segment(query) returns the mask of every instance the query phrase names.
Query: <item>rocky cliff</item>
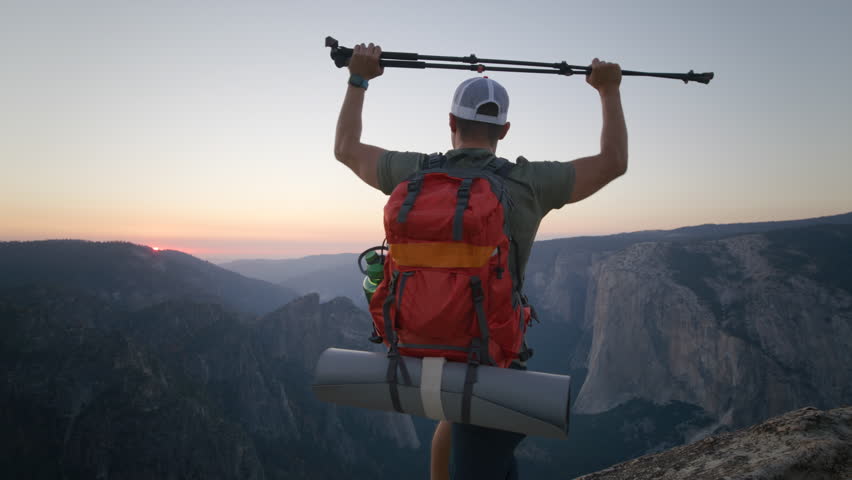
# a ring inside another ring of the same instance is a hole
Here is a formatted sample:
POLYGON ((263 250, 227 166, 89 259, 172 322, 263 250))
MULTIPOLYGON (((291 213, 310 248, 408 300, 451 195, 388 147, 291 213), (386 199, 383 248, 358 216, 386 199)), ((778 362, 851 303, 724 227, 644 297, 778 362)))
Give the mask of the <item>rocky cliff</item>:
POLYGON ((587 359, 588 375, 576 401, 576 413, 601 413, 636 397, 660 404, 677 401, 699 406, 729 426, 744 426, 804 405, 833 406, 852 399, 852 297, 846 286, 825 276, 832 263, 844 260, 842 248, 852 246, 852 227, 809 227, 793 239, 780 235, 749 235, 690 244, 640 243, 592 263, 590 268, 591 344, 587 359), (821 238, 833 247, 823 253, 798 251, 797 238, 818 244, 821 238), (776 261, 782 251, 785 258, 800 256, 803 263, 795 267, 776 261))
POLYGON ((118 322, 123 315, 95 298, 78 295, 70 296, 48 289, 18 289, 0 294, 0 324, 4 329, 0 341, 0 364, 4 367, 0 387, 0 430, 4 432, 1 439, 0 470, 6 478, 186 478, 263 479, 264 472, 253 442, 239 425, 227 419, 206 394, 178 371, 170 368, 148 349, 115 330, 98 328, 91 320, 109 318, 118 322))
MULTIPOLYGON (((530 368, 569 374, 577 381, 570 439, 564 446, 536 440, 523 453, 529 460, 522 466, 542 476, 557 469, 576 474, 593 471, 620 460, 660 451, 719 432, 749 426, 785 412, 811 405, 825 409, 852 403, 852 295, 852 225, 824 224, 746 234, 693 236, 690 232, 651 232, 599 238, 568 239, 538 243, 528 269, 527 290, 543 321, 528 332, 536 353, 530 368)), ((702 235, 713 231, 701 228, 702 235)))
POLYGON ((762 424, 740 431, 706 438, 698 442, 654 455, 643 457, 582 477, 576 480, 839 480, 852 479, 852 406, 828 411, 806 408, 774 418, 762 424))
POLYGON ((374 477, 399 476, 416 465, 422 469, 425 462, 410 416, 335 407, 317 402, 309 388, 316 357, 328 346, 358 347, 364 344, 370 323, 367 315, 346 298, 320 305, 318 295, 308 295, 252 322, 218 305, 173 299, 147 308, 129 310, 85 293, 38 286, 0 290, 0 364, 4 365, 0 394, 2 441, 0 469, 15 478, 238 478, 242 479, 374 477))

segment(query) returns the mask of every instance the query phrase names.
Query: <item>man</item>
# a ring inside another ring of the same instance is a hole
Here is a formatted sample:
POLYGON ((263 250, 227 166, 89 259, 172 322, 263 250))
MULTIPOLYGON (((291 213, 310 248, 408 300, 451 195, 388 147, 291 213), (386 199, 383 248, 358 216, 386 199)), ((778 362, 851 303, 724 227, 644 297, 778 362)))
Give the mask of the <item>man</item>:
MULTIPOLYGON (((509 214, 512 235, 516 242, 518 269, 522 277, 540 221, 551 210, 585 199, 626 172, 628 155, 626 126, 620 99, 621 71, 619 65, 594 59, 587 82, 599 92, 603 111, 603 122, 600 153, 568 162, 545 161, 530 162, 520 158, 509 174, 506 184, 515 206, 509 214)), ((369 81, 383 74, 379 61, 381 48, 371 43, 355 46, 349 66, 351 75, 337 125, 334 156, 371 186, 389 195, 397 185, 423 166, 426 154, 390 151, 361 142, 363 102, 369 81)), ((463 81, 453 97, 449 122, 453 149, 446 153, 448 167, 482 168, 495 156, 498 142, 507 136, 511 123, 506 121, 509 103, 508 94, 497 82, 487 78, 479 77, 463 81)), ((515 433, 443 421, 437 427, 432 444, 432 479, 516 479, 518 475, 514 451, 524 436, 515 433)), ((517 362, 511 367, 525 369, 523 362, 517 362)))

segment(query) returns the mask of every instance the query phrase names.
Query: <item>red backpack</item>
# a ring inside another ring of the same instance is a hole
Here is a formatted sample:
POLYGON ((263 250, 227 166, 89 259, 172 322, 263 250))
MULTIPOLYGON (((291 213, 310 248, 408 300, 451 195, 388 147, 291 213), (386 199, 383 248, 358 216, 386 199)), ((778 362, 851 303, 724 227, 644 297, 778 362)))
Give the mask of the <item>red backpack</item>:
MULTIPOLYGON (((384 265, 384 277, 370 301, 370 309, 376 331, 388 346, 391 360, 388 376, 396 410, 401 411, 395 384, 400 355, 418 357, 444 357, 449 360, 506 367, 516 358, 526 359, 523 337, 530 319, 530 309, 520 291, 519 274, 509 270, 509 257, 516 254, 508 222, 512 202, 503 182, 514 165, 505 159, 494 157, 485 167, 472 169, 446 168, 446 157, 437 153, 429 157, 424 169, 416 172, 394 189, 384 209, 384 223, 389 252, 384 265)), ((468 376, 471 383, 475 381, 475 372, 468 368, 468 376)))

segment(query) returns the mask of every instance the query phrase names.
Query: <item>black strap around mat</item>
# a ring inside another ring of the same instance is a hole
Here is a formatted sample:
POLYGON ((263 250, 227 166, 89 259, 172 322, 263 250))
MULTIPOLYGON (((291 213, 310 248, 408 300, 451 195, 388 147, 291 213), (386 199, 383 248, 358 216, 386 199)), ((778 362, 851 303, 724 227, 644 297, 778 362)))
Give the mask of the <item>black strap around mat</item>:
POLYGON ((473 385, 478 381, 478 367, 480 363, 481 345, 480 339, 474 338, 471 343, 471 349, 468 358, 468 363, 466 371, 464 389, 463 388, 461 415, 461 423, 466 424, 470 424, 471 406, 473 391, 473 385))
POLYGON ((389 354, 389 360, 388 369, 386 375, 386 381, 388 382, 392 403, 395 411, 401 413, 405 413, 401 405, 399 394, 397 370, 402 371, 403 385, 411 385, 412 382, 403 358, 400 355, 396 347, 392 347, 393 352, 389 354))
POLYGON ((399 271, 394 271, 391 277, 388 295, 383 304, 383 313, 385 329, 385 337, 389 344, 388 358, 389 358, 388 368, 386 374, 386 380, 389 386, 389 391, 394 408, 397 412, 404 413, 401 406, 397 378, 397 370, 401 369, 403 373, 403 380, 408 384, 412 384, 404 363, 401 358, 398 349, 398 338, 393 328, 393 322, 391 316, 391 308, 397 295, 397 283, 399 275, 399 271))

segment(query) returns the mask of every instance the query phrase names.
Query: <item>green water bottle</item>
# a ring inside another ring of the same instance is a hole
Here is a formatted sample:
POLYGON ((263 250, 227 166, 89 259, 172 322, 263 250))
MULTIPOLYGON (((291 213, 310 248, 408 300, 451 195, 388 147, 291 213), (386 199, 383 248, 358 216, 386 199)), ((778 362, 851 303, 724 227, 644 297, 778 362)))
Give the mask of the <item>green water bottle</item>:
POLYGON ((363 280, 362 285, 369 305, 378 285, 382 282, 383 277, 383 258, 374 250, 369 250, 364 257, 367 264, 367 269, 363 272, 366 274, 363 280))
MULTIPOLYGON (((361 254, 358 259, 358 267, 365 276, 362 282, 362 286, 369 306, 376 289, 383 279, 384 259, 384 252, 388 250, 387 246, 384 245, 376 247, 372 247, 361 254), (366 261, 367 266, 366 269, 362 266, 362 259, 366 261)), ((384 339, 378 333, 374 325, 369 341, 380 345, 384 339)))

